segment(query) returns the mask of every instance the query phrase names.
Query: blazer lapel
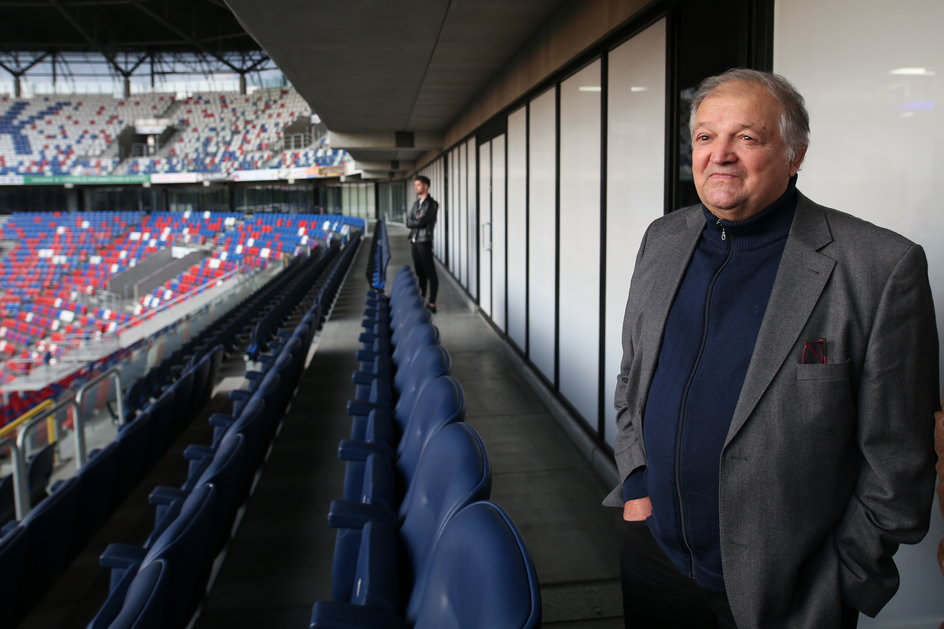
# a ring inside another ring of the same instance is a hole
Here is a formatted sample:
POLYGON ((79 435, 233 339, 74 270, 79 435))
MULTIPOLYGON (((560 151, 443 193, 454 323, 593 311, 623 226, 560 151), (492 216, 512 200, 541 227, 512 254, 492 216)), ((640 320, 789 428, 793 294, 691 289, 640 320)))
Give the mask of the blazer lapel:
POLYGON ((833 240, 822 208, 798 192, 798 205, 792 228, 785 247, 738 402, 736 406, 725 444, 729 443, 746 422, 776 374, 789 359, 798 360, 798 356, 792 356, 798 338, 821 295, 835 265, 835 260, 817 252, 833 240))
POLYGON ((672 233, 669 237, 648 245, 657 248, 657 256, 653 265, 654 273, 653 287, 663 287, 663 290, 654 289, 650 300, 645 306, 645 322, 640 352, 643 357, 640 372, 640 391, 647 391, 657 363, 663 334, 669 311, 689 263, 705 225, 705 220, 700 204, 690 211, 682 229, 672 233))

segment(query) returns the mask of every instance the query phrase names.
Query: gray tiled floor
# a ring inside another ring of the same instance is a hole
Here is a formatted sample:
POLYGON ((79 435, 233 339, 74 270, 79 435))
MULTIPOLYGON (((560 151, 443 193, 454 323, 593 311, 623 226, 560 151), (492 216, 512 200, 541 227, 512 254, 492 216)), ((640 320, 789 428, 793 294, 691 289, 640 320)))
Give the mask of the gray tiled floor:
MULTIPOLYGON (((619 615, 617 514, 598 506, 607 490, 506 356, 502 341, 441 269, 439 312, 433 319, 453 360, 453 372, 465 391, 468 422, 480 432, 486 445, 493 471, 492 498, 506 509, 521 530, 534 561, 545 595, 545 625, 567 629, 613 629, 622 625, 619 615)), ((365 246, 355 263, 311 363, 300 384, 298 396, 264 468, 262 477, 196 627, 305 627, 313 601, 331 598, 330 567, 334 534, 324 523, 329 501, 340 496, 344 466, 335 457, 337 442, 350 432, 343 406, 354 390, 350 382, 365 290, 365 246)), ((390 274, 410 260, 402 228, 390 226, 393 255, 390 274)))

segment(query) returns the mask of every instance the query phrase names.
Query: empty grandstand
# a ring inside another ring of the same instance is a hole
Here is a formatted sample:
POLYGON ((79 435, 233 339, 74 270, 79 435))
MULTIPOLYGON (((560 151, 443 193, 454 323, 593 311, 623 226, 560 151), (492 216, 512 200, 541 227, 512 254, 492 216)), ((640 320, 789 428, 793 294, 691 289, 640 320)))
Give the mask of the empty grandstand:
POLYGON ((105 520, 196 415, 202 413, 218 384, 224 353, 264 361, 285 322, 302 302, 308 310, 303 358, 322 319, 322 304, 329 305, 355 253, 365 222, 341 216, 272 213, 258 216, 204 213, 111 214, 50 212, 12 215, 3 225, 4 238, 13 246, 4 257, 2 344, 14 356, 3 363, 4 403, 0 434, 0 566, 4 587, 0 589, 0 626, 12 626, 32 609, 105 520))
POLYGON ((291 123, 311 119, 311 110, 293 88, 261 88, 250 95, 216 92, 194 94, 178 99, 172 94, 144 93, 125 98, 91 94, 71 94, 37 96, 29 99, 0 98, 0 175, 51 176, 98 176, 124 174, 211 173, 230 175, 236 172, 273 168, 343 167, 346 158, 344 152, 326 147, 323 136, 311 138, 311 146, 287 150, 283 147, 282 130, 291 123), (138 134, 144 144, 122 146, 121 138, 130 134, 132 142, 139 122, 164 121, 153 133, 138 134))

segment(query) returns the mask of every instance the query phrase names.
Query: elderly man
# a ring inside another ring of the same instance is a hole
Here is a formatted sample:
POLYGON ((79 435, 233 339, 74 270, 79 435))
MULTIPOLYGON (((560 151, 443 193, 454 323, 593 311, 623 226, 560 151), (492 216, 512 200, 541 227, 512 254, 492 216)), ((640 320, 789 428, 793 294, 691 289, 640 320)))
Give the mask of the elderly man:
POLYGON ((796 177, 808 146, 809 124, 802 98, 783 77, 740 68, 705 80, 693 98, 691 119, 693 176, 701 204, 667 215, 650 225, 638 254, 623 325, 623 355, 616 393, 618 433, 615 455, 622 481, 604 503, 622 507, 625 521, 621 559, 626 627, 854 628, 860 611, 874 616, 896 592, 899 578, 892 557, 900 543, 917 543, 927 531, 934 481, 933 416, 938 401, 938 341, 924 253, 919 246, 894 233, 809 200, 796 189, 796 177))

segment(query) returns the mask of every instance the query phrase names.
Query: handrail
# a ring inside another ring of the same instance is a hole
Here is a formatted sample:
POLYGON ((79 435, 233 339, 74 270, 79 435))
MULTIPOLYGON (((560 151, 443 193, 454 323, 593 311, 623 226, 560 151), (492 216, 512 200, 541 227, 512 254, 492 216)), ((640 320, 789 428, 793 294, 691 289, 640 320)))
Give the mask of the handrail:
MULTIPOLYGON (((15 507, 17 520, 22 521, 31 510, 31 501, 25 450, 25 440, 32 427, 46 420, 53 418, 60 410, 73 406, 75 429, 77 436, 79 431, 84 429, 80 416, 79 408, 74 397, 61 402, 54 407, 34 417, 22 426, 12 447, 14 494, 15 507)), ((79 439, 76 439, 77 457, 79 439)))
POLYGON ((51 399, 47 399, 24 413, 12 421, 0 428, 0 439, 4 438, 15 431, 19 426, 28 421, 33 417, 54 406, 54 401, 51 399))

